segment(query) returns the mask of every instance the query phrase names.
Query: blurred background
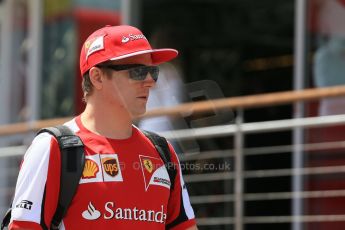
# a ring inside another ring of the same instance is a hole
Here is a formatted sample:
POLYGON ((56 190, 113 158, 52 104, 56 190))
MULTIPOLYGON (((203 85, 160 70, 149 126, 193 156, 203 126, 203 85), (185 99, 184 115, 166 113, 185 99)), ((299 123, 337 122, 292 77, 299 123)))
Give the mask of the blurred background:
POLYGON ((80 48, 87 36, 95 30, 106 25, 130 24, 139 27, 155 47, 170 47, 180 50, 179 58, 162 66, 158 87, 153 90, 149 105, 150 110, 173 107, 185 103, 226 99, 230 102, 237 100, 238 104, 224 108, 212 106, 202 113, 192 111, 181 111, 175 116, 164 116, 164 109, 159 117, 145 118, 135 123, 141 128, 156 131, 168 137, 179 154, 198 224, 200 229, 232 229, 239 230, 263 229, 324 230, 345 229, 345 134, 345 92, 344 88, 336 97, 319 96, 317 89, 339 86, 345 84, 345 0, 104 0, 0 0, 0 217, 6 211, 11 200, 21 159, 36 132, 37 121, 54 121, 48 119, 72 117, 83 111, 79 57, 80 48), (289 91, 288 95, 308 89, 315 96, 314 100, 305 101, 302 94, 296 98, 283 101, 281 92, 289 91), (268 95, 272 100, 256 105, 262 99, 261 95, 268 95), (253 96, 251 105, 245 105, 245 96, 253 96))

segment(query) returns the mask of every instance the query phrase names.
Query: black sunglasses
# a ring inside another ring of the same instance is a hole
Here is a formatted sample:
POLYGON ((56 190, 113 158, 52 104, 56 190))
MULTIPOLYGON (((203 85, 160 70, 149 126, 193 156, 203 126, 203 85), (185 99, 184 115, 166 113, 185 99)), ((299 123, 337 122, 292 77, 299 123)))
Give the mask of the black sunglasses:
POLYGON ((155 82, 157 81, 159 73, 159 67, 157 66, 148 66, 140 64, 129 64, 127 65, 97 65, 97 67, 102 68, 108 68, 115 71, 119 71, 128 70, 130 79, 141 81, 145 80, 149 72, 155 82))

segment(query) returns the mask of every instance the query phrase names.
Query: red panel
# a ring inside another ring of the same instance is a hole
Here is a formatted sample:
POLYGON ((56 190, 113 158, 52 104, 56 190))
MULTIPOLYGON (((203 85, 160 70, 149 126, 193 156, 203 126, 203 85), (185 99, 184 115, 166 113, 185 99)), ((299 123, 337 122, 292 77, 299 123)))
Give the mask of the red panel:
POLYGON ((345 223, 344 221, 342 222, 323 222, 308 223, 308 228, 304 228, 306 229, 311 230, 344 230, 345 223))
POLYGON ((345 212, 345 205, 344 207, 345 198, 343 197, 338 197, 336 198, 325 198, 319 199, 321 198, 315 199, 311 199, 307 206, 308 208, 308 215, 343 215, 345 212), (341 204, 343 205, 339 205, 340 204, 341 204))
MULTIPOLYGON (((344 201, 345 203, 345 197, 336 197, 332 198, 304 199, 305 211, 305 215, 343 215, 345 211, 344 201)), ((305 167, 314 167, 337 166, 345 165, 345 161, 344 148, 339 148, 337 149, 328 149, 308 152, 309 155, 306 158, 305 167)), ((345 190, 345 182, 343 174, 334 175, 330 174, 323 175, 311 176, 306 178, 305 187, 305 191, 334 190, 345 190)), ((330 127, 326 127, 309 129, 306 131, 305 142, 308 143, 319 143, 326 142, 345 141, 345 126, 332 126, 330 127)), ((305 223, 305 229, 316 230, 340 230, 345 229, 345 222, 314 222, 314 223, 305 223)), ((318 116, 318 102, 312 102, 307 104, 308 108, 308 113, 306 116, 318 116)), ((345 0, 341 1, 345 3, 345 0)))

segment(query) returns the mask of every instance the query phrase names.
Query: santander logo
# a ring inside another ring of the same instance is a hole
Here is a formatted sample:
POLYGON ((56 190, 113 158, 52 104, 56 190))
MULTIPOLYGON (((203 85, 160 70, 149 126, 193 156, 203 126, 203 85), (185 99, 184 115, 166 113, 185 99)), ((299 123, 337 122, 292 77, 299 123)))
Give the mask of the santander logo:
POLYGON ((137 221, 154 222, 162 224, 166 223, 167 215, 167 211, 163 204, 160 208, 156 207, 156 209, 141 209, 136 207, 117 207, 113 201, 104 203, 104 209, 102 213, 95 208, 90 201, 87 209, 81 213, 83 218, 91 221, 96 220, 100 218, 105 220, 124 221, 137 221))
POLYGON ((95 208, 91 202, 90 201, 87 209, 88 210, 86 210, 82 213, 82 217, 88 220, 94 220, 98 219, 101 215, 101 213, 95 208))
POLYGON ((123 36, 122 39, 122 43, 126 43, 130 41, 133 41, 141 39, 145 39, 147 40, 145 36, 142 34, 136 34, 138 35, 132 34, 127 35, 129 36, 123 36))

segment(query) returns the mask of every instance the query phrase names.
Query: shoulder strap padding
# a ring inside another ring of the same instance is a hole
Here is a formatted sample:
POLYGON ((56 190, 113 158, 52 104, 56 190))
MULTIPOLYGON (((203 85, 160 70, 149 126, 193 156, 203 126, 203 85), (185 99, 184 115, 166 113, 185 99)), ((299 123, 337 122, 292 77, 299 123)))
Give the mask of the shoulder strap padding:
POLYGON ((52 127, 41 129, 38 134, 46 132, 49 133, 55 137, 59 145, 61 154, 61 163, 60 186, 60 190, 58 203, 56 211, 53 217, 50 229, 58 229, 61 222, 66 213, 69 206, 74 196, 79 185, 80 178, 81 178, 84 167, 85 161, 84 149, 84 145, 82 141, 79 136, 75 135, 74 132, 65 126, 55 126, 57 127, 52 127))
POLYGON ((164 163, 168 172, 171 184, 171 191, 174 187, 176 174, 177 174, 176 165, 172 162, 171 157, 171 153, 168 144, 167 140, 163 137, 153 132, 144 130, 142 131, 148 139, 152 142, 160 156, 164 163))

